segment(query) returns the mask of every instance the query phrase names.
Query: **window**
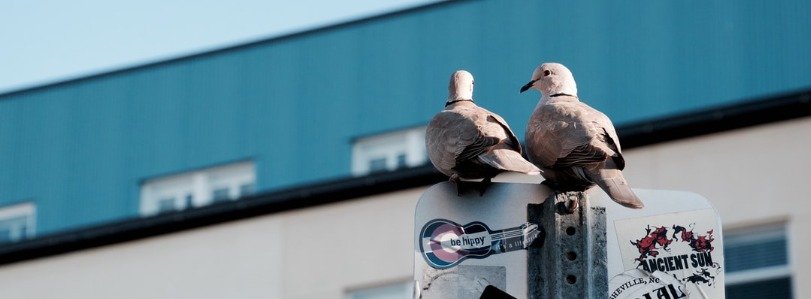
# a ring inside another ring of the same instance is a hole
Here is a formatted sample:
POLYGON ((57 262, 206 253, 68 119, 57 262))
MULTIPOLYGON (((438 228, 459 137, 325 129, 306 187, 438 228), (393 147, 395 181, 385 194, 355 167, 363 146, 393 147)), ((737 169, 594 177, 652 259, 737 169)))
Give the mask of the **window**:
POLYGON ((397 158, 396 167, 399 168, 406 167, 407 165, 407 158, 406 154, 402 153, 400 154, 398 154, 396 158, 397 158))
POLYGON ((241 162, 221 166, 183 173, 149 179, 144 181, 141 187, 141 204, 140 211, 142 216, 146 216, 208 205, 217 202, 232 200, 253 194, 255 183, 255 167, 253 162, 241 162))
POLYGON ((169 198, 164 198, 159 200, 158 203, 158 213, 173 211, 176 209, 175 204, 176 200, 172 197, 167 197, 169 198))
POLYGON ((353 142, 352 163, 352 174, 358 176, 374 172, 391 171, 399 168, 419 166, 427 162, 427 157, 424 144, 425 126, 359 138, 353 142))
POLYGON ((254 193, 255 184, 253 183, 247 183, 239 186, 239 196, 237 197, 243 197, 251 195, 254 193))
POLYGON ((785 226, 781 225, 729 232, 725 234, 724 238, 726 273, 726 293, 728 298, 792 298, 792 287, 788 248, 785 226))
POLYGON ((214 202, 217 202, 226 200, 230 199, 229 190, 227 187, 226 188, 222 188, 216 189, 212 191, 212 198, 214 202))
POLYGON ((414 284, 412 280, 411 282, 389 284, 387 285, 369 288, 366 288, 348 292, 346 299, 412 299, 414 292, 414 284))
POLYGON ((383 158, 378 158, 370 159, 368 163, 368 172, 382 172, 387 170, 388 169, 387 164, 387 160, 384 156, 383 158))
POLYGON ((4 207, 0 207, 0 244, 19 241, 32 238, 35 236, 35 228, 36 222, 35 218, 36 214, 36 209, 33 203, 28 202, 4 207))

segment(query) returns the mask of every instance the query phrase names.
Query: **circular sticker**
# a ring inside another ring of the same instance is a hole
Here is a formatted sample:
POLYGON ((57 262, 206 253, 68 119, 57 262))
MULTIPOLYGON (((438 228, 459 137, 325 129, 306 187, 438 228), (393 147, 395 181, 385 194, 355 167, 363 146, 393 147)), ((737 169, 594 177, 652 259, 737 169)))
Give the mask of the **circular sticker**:
POLYGON ((633 269, 615 276, 609 281, 609 299, 622 299, 627 298, 631 299, 642 298, 668 298, 672 299, 683 298, 690 298, 689 293, 685 285, 678 279, 664 272, 658 271, 652 273, 638 269, 633 269))

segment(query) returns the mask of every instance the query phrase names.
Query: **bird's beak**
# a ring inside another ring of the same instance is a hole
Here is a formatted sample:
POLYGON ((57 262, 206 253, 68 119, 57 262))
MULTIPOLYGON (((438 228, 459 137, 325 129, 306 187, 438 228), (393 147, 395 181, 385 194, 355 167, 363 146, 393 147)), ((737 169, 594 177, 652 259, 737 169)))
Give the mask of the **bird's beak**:
POLYGON ((538 81, 538 79, 534 80, 532 80, 521 88, 520 91, 520 93, 522 93, 531 88, 534 84, 534 83, 538 81))

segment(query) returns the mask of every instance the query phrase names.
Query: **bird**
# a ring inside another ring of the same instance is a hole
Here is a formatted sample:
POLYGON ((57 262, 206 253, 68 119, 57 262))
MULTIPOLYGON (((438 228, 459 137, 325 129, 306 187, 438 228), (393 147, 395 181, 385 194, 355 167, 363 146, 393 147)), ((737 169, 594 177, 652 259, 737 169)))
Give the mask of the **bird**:
POLYGON ((542 169, 545 180, 543 184, 547 185, 558 191, 584 191, 596 184, 609 195, 612 200, 623 206, 631 208, 643 208, 644 204, 633 191, 622 174, 625 164, 619 139, 611 120, 603 113, 580 101, 577 94, 577 86, 571 71, 561 63, 543 63, 534 70, 531 81, 520 89, 521 94, 529 89, 535 89, 541 92, 542 96, 530 117, 525 133, 528 160, 542 169))
POLYGON ((508 171, 534 175, 540 175, 540 169, 522 157, 522 147, 518 139, 502 117, 477 105, 473 100, 474 77, 468 71, 458 70, 451 75, 445 107, 432 118, 426 129, 425 139, 426 151, 431 162, 437 170, 448 176, 450 181, 457 185, 457 193, 460 193, 459 184, 461 179, 482 179, 480 187, 480 195, 483 195, 492 178, 500 173, 508 171))

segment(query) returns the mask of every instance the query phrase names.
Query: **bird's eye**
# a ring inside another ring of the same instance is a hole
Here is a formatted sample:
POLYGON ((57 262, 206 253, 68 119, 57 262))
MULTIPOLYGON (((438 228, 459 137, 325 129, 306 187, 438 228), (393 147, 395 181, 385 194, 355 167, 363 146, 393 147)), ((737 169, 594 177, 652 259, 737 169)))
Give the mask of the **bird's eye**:
POLYGON ((471 85, 475 85, 475 81, 473 81, 472 80, 471 85))
POLYGON ((551 73, 552 72, 548 70, 544 70, 543 75, 544 76, 549 76, 551 73))

